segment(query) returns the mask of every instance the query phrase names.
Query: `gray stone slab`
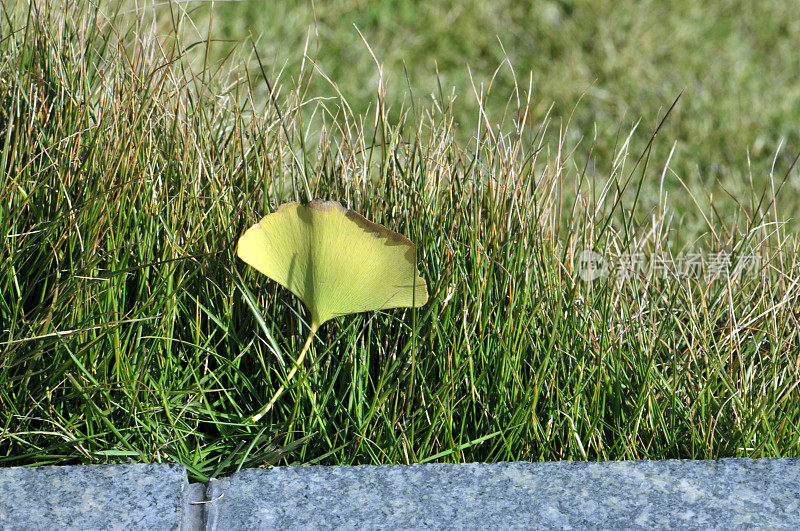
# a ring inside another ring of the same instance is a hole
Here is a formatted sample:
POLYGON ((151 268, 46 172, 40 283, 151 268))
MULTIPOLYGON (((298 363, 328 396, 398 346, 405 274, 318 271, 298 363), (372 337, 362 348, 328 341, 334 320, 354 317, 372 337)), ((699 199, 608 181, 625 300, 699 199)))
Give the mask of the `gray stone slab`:
POLYGON ((401 528, 475 529, 498 528, 597 528, 800 529, 800 459, 726 459, 718 461, 639 461, 592 463, 579 462, 337 467, 282 467, 266 470, 248 470, 208 484, 188 484, 185 469, 179 465, 125 465, 23 468, 0 468, 0 529, 211 529, 220 530, 280 528, 401 528))
POLYGON ((565 529, 597 528, 654 529, 745 529, 749 528, 800 529, 800 459, 725 459, 717 461, 634 461, 595 463, 577 462, 528 463, 524 462, 491 464, 331 467, 285 467, 247 470, 220 480, 212 480, 207 491, 209 502, 204 505, 206 529, 218 530, 303 528, 384 529, 443 529, 542 528, 565 529))
POLYGON ((181 527, 187 503, 188 481, 184 466, 171 464, 134 464, 130 465, 107 465, 0 468, 0 529, 9 530, 52 529, 173 529, 181 527))

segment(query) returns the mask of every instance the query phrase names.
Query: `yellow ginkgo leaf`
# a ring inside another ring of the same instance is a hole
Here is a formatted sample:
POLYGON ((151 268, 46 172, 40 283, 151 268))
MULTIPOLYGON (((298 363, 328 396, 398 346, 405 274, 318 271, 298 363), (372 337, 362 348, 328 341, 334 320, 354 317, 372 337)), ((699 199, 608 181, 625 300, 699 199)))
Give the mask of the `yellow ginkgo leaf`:
POLYGON ((298 296, 310 311, 313 324, 319 325, 336 316, 373 310, 424 305, 428 298, 426 284, 416 269, 414 244, 403 236, 367 220, 352 210, 347 210, 336 201, 317 201, 304 205, 289 203, 283 205, 246 231, 239 241, 238 250, 239 257, 298 296))
MULTIPOLYGON (((311 334, 288 378, 292 377, 302 360, 314 334, 321 324, 336 316, 382 309, 423 306, 428 300, 427 285, 416 268, 414 244, 405 237, 366 219, 352 210, 347 210, 337 202, 315 200, 305 206, 295 202, 284 204, 247 230, 238 242, 237 254, 244 261, 288 289, 301 299, 311 313, 311 334)), ((282 391, 282 386, 263 412, 253 419, 258 419, 269 409, 282 391)))

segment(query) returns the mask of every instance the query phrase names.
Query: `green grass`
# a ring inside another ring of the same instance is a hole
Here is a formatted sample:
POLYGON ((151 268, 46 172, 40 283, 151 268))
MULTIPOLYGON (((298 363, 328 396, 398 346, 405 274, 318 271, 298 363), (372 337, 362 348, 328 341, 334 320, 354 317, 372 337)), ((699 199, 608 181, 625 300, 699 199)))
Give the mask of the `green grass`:
MULTIPOLYGON (((480 100, 459 89, 453 102, 447 79, 421 79, 436 101, 409 98, 404 106, 388 88, 367 107, 333 86, 378 86, 355 58, 326 84, 320 71, 280 77, 271 65, 298 59, 291 46, 254 57, 215 57, 216 51, 185 36, 190 19, 176 3, 173 18, 123 15, 85 5, 30 11, 23 3, 3 6, 0 42, 0 217, 0 465, 179 461, 199 480, 266 464, 340 464, 579 459, 583 460, 797 456, 800 443, 799 243, 792 229, 798 203, 796 116, 797 86, 768 80, 745 67, 743 91, 763 103, 749 119, 775 121, 757 132, 739 126, 731 102, 711 96, 706 108, 688 88, 661 129, 657 127, 678 92, 634 71, 642 59, 630 47, 617 68, 631 67, 632 91, 662 90, 631 117, 648 116, 626 141, 631 127, 591 92, 579 104, 575 84, 559 86, 593 56, 585 41, 537 27, 558 48, 539 54, 568 71, 548 81, 574 116, 569 126, 534 87, 499 83, 480 100), (245 228, 283 201, 331 198, 414 240, 431 297, 424 309, 377 312, 327 322, 312 345, 309 360, 262 422, 249 422, 284 381, 308 331, 307 314, 295 298, 235 258, 235 243, 245 228), (588 283, 578 278, 575 256, 586 246, 606 255, 732 251, 734 263, 757 254, 762 265, 738 279, 637 275, 621 284, 614 275, 588 283), (748 134, 765 135, 763 151, 778 151, 777 137, 787 138, 772 170, 772 155, 745 160, 748 134), (685 168, 711 168, 716 164, 722 173, 694 175, 685 168), (266 97, 264 76, 271 79, 275 98, 266 97), (786 97, 778 106, 768 97, 782 91, 786 97)), ((476 20, 444 23, 436 12, 424 17, 433 43, 448 27, 472 33, 443 40, 470 49, 493 34, 476 20)), ((719 67, 692 62, 678 32, 674 49, 654 61, 653 72, 665 72, 665 62, 700 72, 719 67)), ((647 42, 662 41, 646 31, 630 11, 608 13, 623 35, 632 24, 647 42)), ((778 63, 785 41, 777 33, 748 64, 778 63)), ((397 23, 412 25, 419 15, 402 2, 397 23)), ((585 7, 577 6, 564 23, 576 33, 585 7)), ((695 12, 688 30, 707 31, 711 23, 695 12)), ((375 11, 375 29, 396 11, 375 11)), ((339 27, 319 16, 320 34, 339 27)), ((742 19, 759 28, 761 13, 742 19)), ((240 42, 239 51, 249 56, 253 46, 240 42)))
MULTIPOLYGON (((748 195, 748 155, 761 188, 762 170, 769 167, 779 143, 792 147, 800 143, 795 117, 800 114, 800 65, 793 50, 795 38, 800 32, 800 21, 793 0, 779 0, 754 4, 745 0, 724 0, 701 6, 690 0, 649 2, 645 7, 638 1, 513 1, 417 2, 410 0, 311 2, 253 1, 208 3, 194 1, 181 5, 196 23, 183 22, 180 30, 192 42, 211 37, 209 53, 197 49, 196 62, 224 57, 232 48, 242 51, 252 72, 258 69, 248 38, 255 39, 270 76, 309 87, 307 96, 334 97, 338 94, 315 69, 324 72, 344 95, 356 115, 374 109, 379 77, 371 51, 382 65, 386 110, 395 122, 413 100, 418 107, 428 108, 434 99, 444 107, 454 87, 457 100, 452 112, 460 142, 472 137, 478 124, 478 92, 494 126, 504 123, 508 132, 519 96, 514 89, 532 87, 531 116, 538 120, 549 110, 555 125, 572 120, 567 139, 572 143, 584 139, 577 149, 581 163, 590 149, 599 176, 607 177, 620 140, 639 120, 644 133, 633 138, 632 150, 638 153, 674 98, 683 90, 685 96, 662 132, 669 140, 655 145, 654 158, 661 165, 676 142, 671 166, 682 179, 702 183, 718 196, 726 195, 722 186, 738 197, 748 195)), ((163 34, 169 32, 169 10, 164 6, 140 12, 160 19, 163 34)), ((691 210, 695 205, 680 195, 671 199, 679 210, 691 210)), ((778 156, 786 167, 797 154, 786 148, 778 156)), ((677 179, 667 174, 668 187, 681 187, 677 179)), ((548 141, 557 140, 557 126, 548 141)))

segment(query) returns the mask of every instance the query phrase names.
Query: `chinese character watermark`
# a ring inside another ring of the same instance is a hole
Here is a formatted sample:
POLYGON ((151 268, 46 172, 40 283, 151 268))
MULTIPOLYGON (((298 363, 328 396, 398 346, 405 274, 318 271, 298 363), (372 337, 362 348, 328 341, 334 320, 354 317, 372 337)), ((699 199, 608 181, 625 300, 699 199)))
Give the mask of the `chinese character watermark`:
POLYGON ((670 278, 694 278, 710 282, 729 279, 738 280, 747 275, 755 275, 761 268, 761 256, 757 254, 736 254, 726 251, 716 251, 705 254, 694 252, 682 253, 675 257, 658 253, 648 257, 642 252, 629 252, 607 257, 588 248, 580 251, 575 255, 575 271, 580 278, 586 282, 611 276, 619 282, 629 281, 634 277, 646 278, 652 280, 660 280, 670 278))

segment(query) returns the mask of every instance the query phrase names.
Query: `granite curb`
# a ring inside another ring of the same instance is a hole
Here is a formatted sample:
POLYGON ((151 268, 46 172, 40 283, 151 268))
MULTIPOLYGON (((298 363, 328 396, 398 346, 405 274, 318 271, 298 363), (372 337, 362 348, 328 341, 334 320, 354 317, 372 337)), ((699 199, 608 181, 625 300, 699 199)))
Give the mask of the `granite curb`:
POLYGON ((183 465, 170 464, 95 465, 67 467, 0 468, 0 529, 195 529, 228 531, 238 529, 524 529, 594 529, 598 528, 653 529, 800 529, 800 457, 703 461, 642 461, 457 464, 283 467, 244 470, 229 477, 190 485, 183 465))

